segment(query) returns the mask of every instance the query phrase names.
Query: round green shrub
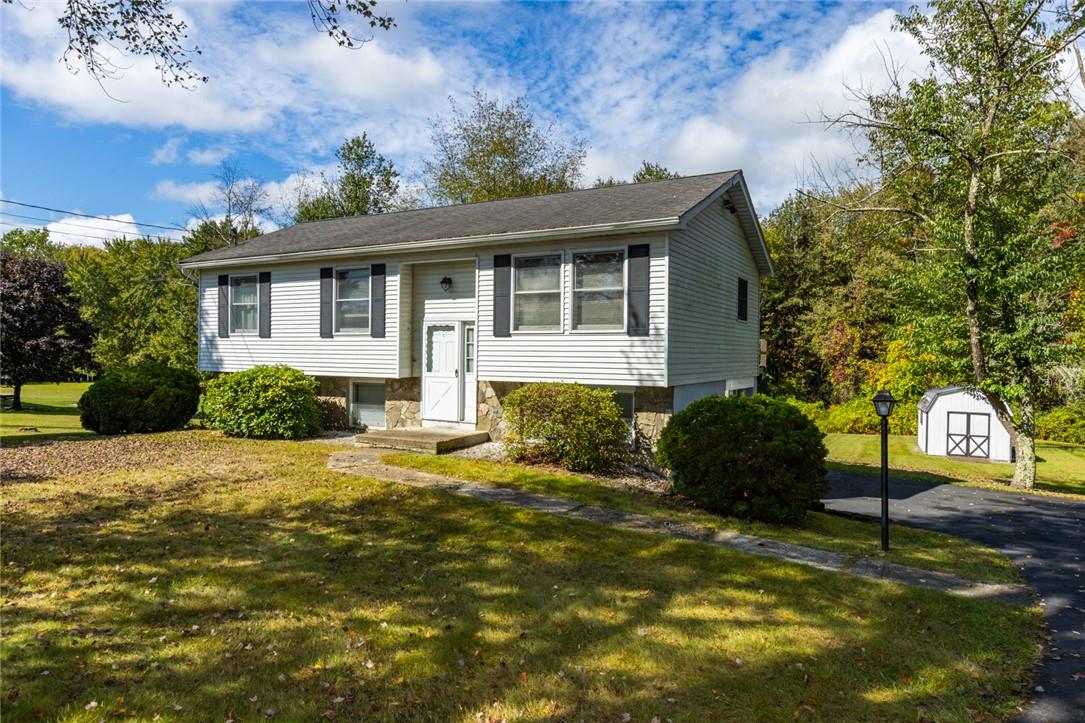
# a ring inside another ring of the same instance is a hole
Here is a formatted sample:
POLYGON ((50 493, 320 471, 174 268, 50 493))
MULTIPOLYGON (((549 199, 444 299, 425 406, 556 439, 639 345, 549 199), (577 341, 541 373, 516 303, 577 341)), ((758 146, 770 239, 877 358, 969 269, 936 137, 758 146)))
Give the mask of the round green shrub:
POLYGON ((508 431, 504 439, 507 454, 514 459, 554 463, 574 471, 599 472, 612 468, 628 449, 629 431, 612 391, 565 383, 532 383, 514 390, 503 401, 504 417, 508 424, 508 431))
POLYGON ((1066 442, 1085 445, 1085 403, 1078 403, 1054 408, 1039 415, 1036 420, 1036 437, 1045 440, 1066 442))
POLYGON ((321 411, 317 400, 318 382, 299 370, 283 365, 271 366, 257 366, 244 371, 222 374, 207 383, 201 407, 206 424, 231 436, 267 439, 297 439, 311 436, 321 431, 321 411))
POLYGON ((79 400, 80 420, 83 427, 102 434, 157 432, 182 428, 196 412, 199 401, 199 381, 197 373, 151 362, 144 362, 135 366, 116 368, 91 385, 79 400))
POLYGON ((662 432, 657 449, 657 461, 671 471, 675 491, 688 497, 706 510, 721 514, 778 523, 800 521, 808 509, 819 507, 819 499, 828 489, 824 464, 826 453, 822 433, 800 410, 784 401, 763 396, 743 397, 716 396, 699 400, 673 416, 662 432))

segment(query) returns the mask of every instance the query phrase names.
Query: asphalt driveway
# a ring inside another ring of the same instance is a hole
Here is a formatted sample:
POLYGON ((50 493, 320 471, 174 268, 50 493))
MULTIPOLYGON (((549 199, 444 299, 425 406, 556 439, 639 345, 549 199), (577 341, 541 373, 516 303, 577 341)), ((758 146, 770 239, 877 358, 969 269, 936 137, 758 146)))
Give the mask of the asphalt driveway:
MULTIPOLYGON (((1085 721, 1085 503, 1057 498, 948 485, 939 485, 891 476, 890 487, 890 516, 892 521, 966 537, 1002 551, 1021 568, 1027 581, 1040 594, 1052 642, 1036 675, 1035 691, 1019 721, 1085 721)), ((824 500, 828 510, 865 515, 880 515, 879 485, 877 478, 840 472, 830 472, 831 490, 824 500)))

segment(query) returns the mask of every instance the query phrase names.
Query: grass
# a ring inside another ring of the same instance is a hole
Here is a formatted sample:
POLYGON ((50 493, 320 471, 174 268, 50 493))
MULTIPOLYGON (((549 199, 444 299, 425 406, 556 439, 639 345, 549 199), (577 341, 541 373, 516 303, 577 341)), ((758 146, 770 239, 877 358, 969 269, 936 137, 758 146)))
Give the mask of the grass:
MULTIPOLYGON (((859 556, 880 557, 880 528, 874 524, 823 513, 810 513, 803 526, 782 526, 722 517, 695 511, 668 499, 613 487, 593 478, 521 465, 447 456, 440 457, 407 453, 397 453, 383 456, 386 463, 461 479, 485 482, 563 497, 594 505, 611 507, 633 512, 674 518, 784 541, 859 556)), ((1020 576, 1008 558, 994 550, 962 538, 896 525, 893 530, 893 546, 885 558, 893 562, 952 573, 975 579, 1005 581, 1018 581, 1020 576)))
POLYGON ((330 472, 324 465, 330 448, 320 444, 237 441, 191 431, 73 441, 0 450, 7 473, 0 488, 4 528, 3 622, 0 655, 5 720, 95 721, 108 718, 179 720, 336 719, 476 721, 481 720, 698 720, 952 720, 1007 717, 1027 693, 1041 628, 1039 612, 835 574, 724 550, 330 472))
MULTIPOLYGON (((33 442, 88 436, 93 436, 93 432, 83 429, 79 420, 79 413, 76 405, 81 395, 88 387, 89 383, 34 383, 25 385, 22 389, 22 411, 14 411, 7 409, 0 411, 0 445, 7 446, 33 442)), ((0 388, 3 393, 12 393, 11 387, 0 388)))
MULTIPOLYGON (((1006 488, 1013 477, 1013 465, 1008 463, 974 462, 924 454, 919 450, 912 436, 891 435, 889 439, 889 456, 892 469, 914 473, 909 476, 936 482, 965 483, 1006 488)), ((1085 496, 1085 447, 1061 443, 1037 441, 1037 491, 1085 496)), ((835 468, 869 474, 875 473, 880 463, 880 438, 876 435, 828 434, 826 438, 830 461, 835 468)))

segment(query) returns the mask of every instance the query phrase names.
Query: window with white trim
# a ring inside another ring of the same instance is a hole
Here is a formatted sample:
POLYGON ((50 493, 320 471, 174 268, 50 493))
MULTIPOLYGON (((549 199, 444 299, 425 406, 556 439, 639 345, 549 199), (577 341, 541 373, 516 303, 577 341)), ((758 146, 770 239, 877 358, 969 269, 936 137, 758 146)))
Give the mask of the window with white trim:
POLYGON ((231 333, 237 333, 256 332, 258 325, 258 278, 257 274, 233 276, 230 277, 230 327, 231 333))
POLYGON ((370 268, 337 269, 335 277, 335 332, 367 331, 369 327, 370 289, 370 268))
POLYGON ((573 253, 574 284, 573 289, 573 329, 588 330, 623 329, 625 325, 625 253, 621 250, 573 253))
POLYGON ((561 330, 561 296, 562 258, 560 254, 546 255, 514 258, 513 291, 513 329, 520 331, 561 330))

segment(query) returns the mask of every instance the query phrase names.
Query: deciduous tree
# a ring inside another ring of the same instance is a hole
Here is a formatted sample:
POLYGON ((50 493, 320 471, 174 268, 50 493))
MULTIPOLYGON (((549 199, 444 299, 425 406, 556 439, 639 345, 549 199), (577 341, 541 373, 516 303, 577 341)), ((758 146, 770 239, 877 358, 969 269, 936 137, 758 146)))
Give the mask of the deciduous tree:
POLYGON ((453 204, 485 201, 573 190, 577 187, 586 153, 585 143, 578 139, 562 140, 554 125, 539 126, 522 96, 504 104, 475 89, 470 109, 462 109, 453 100, 450 116, 431 121, 435 156, 424 163, 428 190, 437 202, 453 204))
POLYGON ((373 144, 365 133, 346 140, 337 151, 338 169, 336 175, 322 176, 316 189, 303 186, 299 193, 294 220, 300 222, 348 216, 376 214, 388 212, 401 204, 399 175, 392 162, 377 152, 373 144))
POLYGON ((32 256, 14 256, 8 253, 0 253, 0 326, 4 330, 0 340, 0 378, 14 389, 13 409, 21 409, 21 391, 24 384, 33 381, 61 381, 89 365, 90 326, 80 317, 77 301, 66 280, 64 267, 60 263, 32 256))

